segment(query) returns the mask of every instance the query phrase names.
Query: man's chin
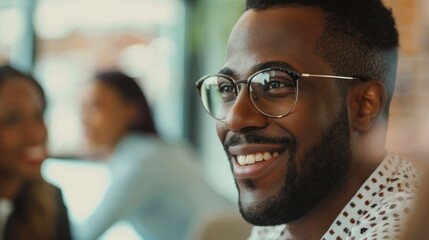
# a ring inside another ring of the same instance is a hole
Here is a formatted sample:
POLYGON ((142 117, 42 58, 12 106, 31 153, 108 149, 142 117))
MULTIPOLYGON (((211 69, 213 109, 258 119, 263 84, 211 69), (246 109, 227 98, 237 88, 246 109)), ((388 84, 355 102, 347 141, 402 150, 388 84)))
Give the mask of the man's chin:
POLYGON ((239 206, 240 212, 244 220, 253 225, 258 226, 271 226, 291 223, 297 221, 309 212, 303 211, 296 211, 285 208, 277 203, 262 204, 258 204, 250 206, 243 206, 240 201, 239 206))
POLYGON ((242 216, 247 222, 253 225, 260 226, 269 226, 283 224, 291 222, 301 217, 301 215, 297 216, 294 212, 289 212, 281 202, 283 202, 281 197, 279 198, 280 193, 276 195, 268 198, 263 199, 259 199, 253 198, 252 199, 240 197, 239 204, 239 209, 242 216), (293 216, 288 216, 292 213, 293 216))
POLYGON ((284 210, 282 214, 278 214, 279 209, 284 209, 285 203, 280 203, 285 201, 282 191, 283 185, 277 186, 273 185, 267 186, 260 186, 254 181, 249 180, 243 181, 235 181, 238 191, 239 189, 239 209, 242 216, 248 223, 258 226, 265 226, 283 224, 285 219, 284 218, 284 210))
POLYGON ((241 206, 240 206, 239 210, 241 215, 245 221, 255 226, 266 226, 270 225, 266 220, 268 219, 261 219, 261 216, 263 215, 256 213, 258 212, 253 210, 255 209, 245 208, 241 206))

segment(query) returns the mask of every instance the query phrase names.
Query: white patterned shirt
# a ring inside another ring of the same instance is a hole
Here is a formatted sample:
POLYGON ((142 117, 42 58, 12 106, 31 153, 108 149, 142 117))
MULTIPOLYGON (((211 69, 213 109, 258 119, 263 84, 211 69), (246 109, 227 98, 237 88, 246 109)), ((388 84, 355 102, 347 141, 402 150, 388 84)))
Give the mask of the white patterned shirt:
MULTIPOLYGON (((414 201, 415 195, 420 179, 420 173, 414 168, 410 162, 404 161, 390 152, 383 161, 365 182, 333 222, 327 232, 323 235, 322 240, 359 240, 382 239, 397 239, 400 234, 414 201)), ((277 225, 279 226, 259 227, 254 227, 248 240, 287 240, 292 238, 285 225, 277 225)))

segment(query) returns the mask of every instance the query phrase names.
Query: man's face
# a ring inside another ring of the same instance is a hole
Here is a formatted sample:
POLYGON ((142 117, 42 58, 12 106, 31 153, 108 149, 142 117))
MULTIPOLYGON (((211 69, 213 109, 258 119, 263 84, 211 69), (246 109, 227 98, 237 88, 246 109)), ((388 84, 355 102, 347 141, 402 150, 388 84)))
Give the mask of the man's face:
MULTIPOLYGON (((270 225, 286 223, 299 219, 312 209, 329 194, 336 190, 346 176, 350 165, 349 130, 347 115, 347 105, 340 95, 334 79, 302 78, 299 82, 299 95, 297 104, 287 116, 279 119, 269 118, 259 113, 252 104, 245 87, 239 93, 235 103, 224 122, 217 121, 217 132, 228 156, 239 193, 240 211, 245 219, 254 225, 270 225), (237 158, 250 157, 260 158, 261 154, 264 160, 247 165, 238 164, 237 158)), ((246 79, 261 68, 281 65, 302 73, 326 74, 330 75, 334 74, 331 68, 317 53, 318 41, 324 29, 324 15, 318 8, 301 8, 286 7, 259 11, 247 11, 237 23, 230 36, 225 67, 222 73, 226 73, 235 79, 246 79)))

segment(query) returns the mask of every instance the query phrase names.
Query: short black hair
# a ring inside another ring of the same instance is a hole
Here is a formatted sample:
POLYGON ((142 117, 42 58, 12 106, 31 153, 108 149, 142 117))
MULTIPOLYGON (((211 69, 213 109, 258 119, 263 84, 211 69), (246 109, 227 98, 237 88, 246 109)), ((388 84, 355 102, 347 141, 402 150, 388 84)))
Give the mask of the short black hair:
MULTIPOLYGON (((380 80, 385 84, 388 96, 385 108, 385 116, 387 116, 389 111, 389 105, 394 89, 396 78, 396 60, 397 50, 399 46, 399 37, 392 11, 384 6, 381 0, 247 0, 246 11, 251 9, 256 11, 289 6, 300 7, 318 7, 326 14, 325 21, 325 29, 319 42, 317 51, 333 69, 337 75, 354 76, 367 80, 380 80), (393 55, 395 62, 394 66, 388 61, 393 55)), ((346 96, 348 90, 352 83, 344 81, 336 80, 343 96, 346 96)))

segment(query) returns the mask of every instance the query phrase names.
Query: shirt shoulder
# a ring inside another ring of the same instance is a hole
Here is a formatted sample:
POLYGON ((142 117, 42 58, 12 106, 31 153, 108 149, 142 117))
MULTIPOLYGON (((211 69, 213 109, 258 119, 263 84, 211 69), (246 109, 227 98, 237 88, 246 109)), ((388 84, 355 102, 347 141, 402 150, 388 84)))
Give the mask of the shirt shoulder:
POLYGON ((402 230, 397 226, 403 224, 414 202, 415 195, 420 182, 421 174, 413 167, 412 163, 402 160, 393 153, 388 153, 382 162, 365 182, 333 222, 331 226, 322 238, 323 240, 334 239, 374 239, 373 235, 388 235, 390 240, 402 230))
POLYGON ((373 239, 377 238, 384 239, 398 239, 407 218, 411 210, 414 203, 414 196, 409 192, 401 192, 387 198, 383 202, 373 203, 374 208, 363 215, 361 217, 352 228, 348 239, 354 240, 357 239, 373 239))
POLYGON ((415 196, 420 180, 421 176, 420 172, 416 170, 410 162, 398 160, 396 171, 383 187, 376 194, 370 204, 370 210, 361 215, 351 230, 348 239, 398 239, 403 230, 402 228, 405 224, 409 214, 410 213, 415 201, 415 196))

